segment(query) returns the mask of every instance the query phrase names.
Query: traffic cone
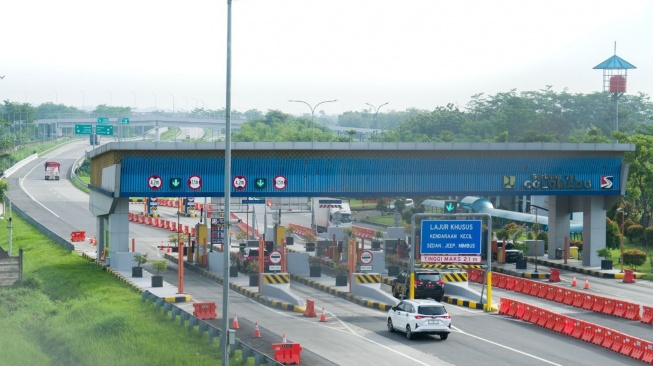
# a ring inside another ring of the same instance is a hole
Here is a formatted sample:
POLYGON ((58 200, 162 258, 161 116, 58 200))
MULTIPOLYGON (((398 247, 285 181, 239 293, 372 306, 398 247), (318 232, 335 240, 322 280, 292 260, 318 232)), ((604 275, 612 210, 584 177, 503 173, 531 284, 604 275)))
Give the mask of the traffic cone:
POLYGON ((259 329, 258 322, 256 322, 253 336, 255 338, 260 338, 261 336, 260 330, 259 329))
POLYGON ((586 279, 586 283, 585 281, 584 289, 589 289, 589 282, 587 277, 586 279))
POLYGON ((283 334, 282 335, 282 343, 288 343, 288 341, 287 341, 285 333, 283 334))
POLYGON ((232 324, 232 328, 235 329, 239 329, 239 325, 238 321, 237 314, 234 314, 234 319, 232 324))
POLYGON ((326 322, 326 313, 324 307, 322 307, 322 313, 320 317, 320 322, 326 322))
POLYGON ((167 249, 167 253, 171 253, 171 249, 169 246, 167 249))
POLYGON ((571 285, 572 287, 576 287, 577 285, 576 277, 577 276, 573 275, 573 279, 571 285))

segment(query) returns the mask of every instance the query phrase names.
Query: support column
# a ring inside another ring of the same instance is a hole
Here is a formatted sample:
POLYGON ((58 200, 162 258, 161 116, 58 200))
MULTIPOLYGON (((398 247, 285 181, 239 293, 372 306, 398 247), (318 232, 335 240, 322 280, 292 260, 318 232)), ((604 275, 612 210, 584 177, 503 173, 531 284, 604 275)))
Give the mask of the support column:
POLYGON ((600 196, 587 196, 583 198, 583 248, 582 253, 584 266, 600 266, 600 259, 596 253, 596 250, 606 245, 606 211, 604 205, 604 198, 600 196))
POLYGON ((569 197, 563 196, 549 196, 548 199, 548 220, 549 224, 548 233, 548 259, 555 259, 555 248, 564 248, 564 240, 565 236, 569 236, 570 230, 570 226, 569 197))

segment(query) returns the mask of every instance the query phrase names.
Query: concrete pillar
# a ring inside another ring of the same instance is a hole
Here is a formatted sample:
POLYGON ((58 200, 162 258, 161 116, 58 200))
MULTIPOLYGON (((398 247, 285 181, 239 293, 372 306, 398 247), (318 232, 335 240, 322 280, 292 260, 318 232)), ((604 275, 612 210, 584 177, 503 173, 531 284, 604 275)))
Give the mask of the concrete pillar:
POLYGON ((583 241, 582 260, 584 266, 600 266, 600 259, 596 253, 596 249, 606 246, 606 211, 604 207, 604 198, 600 196, 586 196, 582 198, 583 202, 583 241))
POLYGON ((555 259, 555 248, 564 248, 564 238, 569 236, 570 231, 569 206, 569 198, 566 196, 549 196, 548 203, 549 228, 548 233, 548 259, 555 259))

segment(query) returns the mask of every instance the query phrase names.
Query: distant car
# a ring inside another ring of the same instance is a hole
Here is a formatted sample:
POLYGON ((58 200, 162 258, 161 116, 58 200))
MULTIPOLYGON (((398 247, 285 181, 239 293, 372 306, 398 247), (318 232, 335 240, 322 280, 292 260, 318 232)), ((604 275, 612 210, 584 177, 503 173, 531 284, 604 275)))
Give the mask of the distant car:
MULTIPOLYGON (((414 277, 414 298, 429 298, 434 299, 437 301, 442 301, 445 293, 444 284, 440 271, 429 269, 416 269, 414 277)), ((394 297, 401 299, 409 297, 409 293, 407 287, 409 274, 408 270, 404 270, 397 275, 391 282, 392 293, 394 297)))
POLYGON ((417 299, 415 300, 404 300, 390 309, 387 316, 387 327, 390 332, 399 331, 405 332, 407 339, 412 340, 416 334, 437 334, 442 340, 446 340, 451 330, 451 318, 444 305, 436 301, 429 299, 417 299))
MULTIPOLYGON (((247 249, 243 260, 243 267, 247 267, 250 262, 259 260, 259 249, 247 249)), ((264 264, 266 267, 270 265, 270 263, 271 265, 269 252, 266 249, 264 252, 264 264)))
POLYGON ((191 139, 191 135, 189 134, 187 134, 186 137, 186 139, 191 139))
MULTIPOLYGON (((409 198, 404 200, 404 208, 405 210, 414 207, 414 203, 413 199, 409 199, 409 198)), ((389 212, 394 212, 396 209, 396 203, 397 201, 396 200, 391 202, 388 207, 389 212)))

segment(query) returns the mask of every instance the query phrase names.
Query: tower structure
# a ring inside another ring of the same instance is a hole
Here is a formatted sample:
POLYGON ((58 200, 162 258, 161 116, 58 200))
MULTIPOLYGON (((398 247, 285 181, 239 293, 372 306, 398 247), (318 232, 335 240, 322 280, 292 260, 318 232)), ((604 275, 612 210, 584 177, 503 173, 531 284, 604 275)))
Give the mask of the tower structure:
POLYGON ((603 69, 603 91, 610 93, 611 119, 613 131, 619 131, 618 118, 618 99, 626 92, 627 80, 627 73, 628 69, 636 69, 636 67, 623 59, 616 55, 616 42, 615 45, 614 55, 593 68, 594 69, 603 69))

